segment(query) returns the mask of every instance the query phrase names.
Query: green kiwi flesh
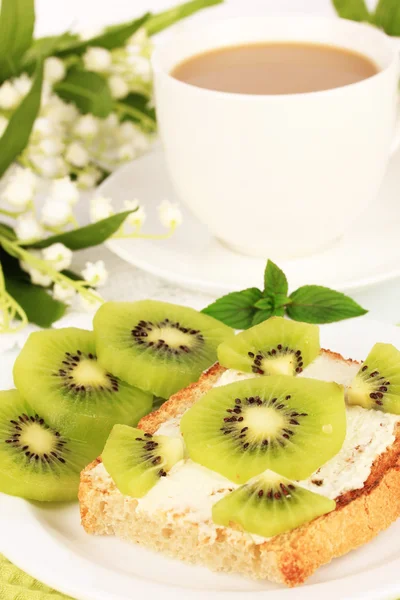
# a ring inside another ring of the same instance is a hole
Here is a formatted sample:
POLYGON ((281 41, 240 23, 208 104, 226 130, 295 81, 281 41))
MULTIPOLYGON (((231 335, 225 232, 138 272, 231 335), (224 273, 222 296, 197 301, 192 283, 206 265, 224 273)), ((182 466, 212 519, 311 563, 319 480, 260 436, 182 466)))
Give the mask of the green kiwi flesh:
POLYGON ((182 388, 197 380, 200 374, 217 360, 217 346, 227 338, 233 336, 233 330, 213 318, 186 307, 156 301, 146 300, 133 303, 105 303, 98 311, 94 319, 94 329, 96 337, 96 348, 100 363, 110 369, 112 373, 134 385, 165 399, 182 388))
POLYGON ((110 373, 109 369, 101 367, 96 358, 95 340, 93 332, 72 328, 42 331, 31 334, 15 363, 14 370, 14 383, 20 392, 38 411, 44 417, 62 426, 65 422, 78 438, 91 440, 100 453, 114 424, 121 423, 135 426, 142 416, 150 412, 152 407, 152 396, 134 387, 110 373))
POLYGON ((19 496, 30 500, 49 501, 63 501, 76 499, 81 471, 96 455, 94 447, 72 435, 66 422, 63 428, 55 427, 32 408, 30 404, 15 390, 0 392, 0 491, 10 495, 19 496))
POLYGON ((218 358, 220 363, 226 367, 246 372, 251 372, 262 375, 294 375, 298 374, 317 357, 320 351, 319 328, 315 325, 296 322, 280 317, 273 317, 251 328, 222 343, 218 349, 218 358))
POLYGON ((238 527, 247 532, 269 538, 294 529, 336 509, 335 501, 310 491, 283 477, 271 471, 267 470, 218 501, 212 508, 212 518, 215 523, 227 527, 238 527))
POLYGON ((343 387, 337 384, 310 379, 276 375, 267 377, 259 377, 214 388, 206 394, 183 415, 180 426, 190 458, 208 468, 218 472, 236 483, 244 483, 268 468, 291 479, 300 480, 306 478, 338 452, 344 441, 346 430, 346 418, 343 387))
POLYGON ((349 404, 359 405, 368 409, 373 409, 396 414, 400 414, 400 351, 396 349, 393 345, 384 343, 377 343, 373 347, 351 384, 347 392, 347 400, 349 404))
POLYGON ((165 477, 171 468, 184 457, 184 447, 181 439, 158 435, 152 435, 141 430, 123 425, 115 425, 102 453, 102 460, 107 471, 122 494, 138 498, 143 497, 161 478, 165 477))

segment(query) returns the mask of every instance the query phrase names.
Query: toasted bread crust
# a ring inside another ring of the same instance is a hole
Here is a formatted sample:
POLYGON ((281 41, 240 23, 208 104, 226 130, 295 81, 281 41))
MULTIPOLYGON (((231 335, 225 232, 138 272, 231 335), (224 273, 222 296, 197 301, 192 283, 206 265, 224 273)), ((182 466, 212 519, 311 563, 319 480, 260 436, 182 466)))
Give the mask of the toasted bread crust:
MULTIPOLYGON (((229 572, 238 572, 256 579, 267 579, 285 584, 291 587, 301 584, 321 566, 359 546, 368 542, 397 519, 400 515, 400 423, 396 430, 396 439, 393 445, 374 462, 371 472, 362 489, 351 491, 337 498, 336 510, 294 530, 277 536, 260 544, 250 543, 246 535, 241 536, 233 543, 226 529, 220 528, 215 540, 205 540, 200 536, 197 525, 177 521, 172 525, 158 515, 152 517, 136 514, 137 500, 122 496, 112 483, 105 488, 95 483, 91 471, 102 461, 98 458, 82 472, 79 496, 81 508, 82 525, 89 534, 113 534, 193 563, 203 564, 214 570, 229 572)), ((138 427, 153 434, 162 423, 174 417, 178 417, 214 385, 225 369, 217 364, 201 376, 198 382, 177 393, 157 411, 143 418, 138 427)), ((337 360, 345 360, 338 354, 325 351, 337 360)))

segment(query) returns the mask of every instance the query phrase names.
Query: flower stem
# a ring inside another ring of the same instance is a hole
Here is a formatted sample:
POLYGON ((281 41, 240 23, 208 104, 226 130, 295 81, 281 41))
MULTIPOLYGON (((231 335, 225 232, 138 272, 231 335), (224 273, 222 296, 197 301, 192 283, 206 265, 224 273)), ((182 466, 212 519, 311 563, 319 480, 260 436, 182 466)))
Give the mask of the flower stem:
POLYGON ((0 318, 1 316, 0 325, 0 333, 14 333, 20 330, 26 326, 28 322, 27 315, 20 305, 8 294, 6 290, 4 276, 2 267, 0 262, 0 318), (14 324, 13 321, 17 319, 21 320, 19 324, 14 324))
POLYGON ((117 102, 115 105, 115 111, 121 116, 128 115, 139 121, 143 126, 151 132, 154 132, 156 129, 156 124, 153 119, 134 107, 129 105, 122 102, 117 102))
POLYGON ((16 218, 24 214, 24 211, 20 212, 9 211, 5 209, 0 208, 0 214, 13 218, 16 218))
POLYGON ((110 239, 140 239, 161 240, 165 240, 171 238, 174 233, 177 225, 173 224, 168 232, 164 234, 151 234, 129 233, 131 234, 125 233, 118 233, 113 235, 110 239))

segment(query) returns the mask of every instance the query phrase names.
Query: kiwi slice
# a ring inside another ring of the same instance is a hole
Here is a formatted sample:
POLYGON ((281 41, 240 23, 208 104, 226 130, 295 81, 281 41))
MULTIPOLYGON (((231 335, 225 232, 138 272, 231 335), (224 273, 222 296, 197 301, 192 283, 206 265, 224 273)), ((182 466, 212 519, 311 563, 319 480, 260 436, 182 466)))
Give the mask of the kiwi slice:
POLYGON ((368 409, 374 409, 396 414, 400 414, 400 351, 395 348, 392 344, 380 343, 376 343, 371 350, 347 391, 347 400, 349 404, 359 405, 368 409))
POLYGON ((227 338, 233 336, 233 330, 213 318, 186 307, 156 301, 146 300, 133 303, 106 303, 98 311, 94 319, 94 329, 96 337, 96 347, 100 363, 131 384, 165 398, 198 379, 200 373, 216 361, 218 345, 227 338))
POLYGON ((42 331, 31 334, 15 363, 14 370, 14 382, 21 394, 46 418, 57 424, 68 422, 69 427, 79 439, 87 439, 95 442, 98 454, 102 450, 105 442, 114 424, 119 423, 136 425, 141 417, 152 410, 152 396, 130 385, 111 374, 108 368, 101 367, 96 358, 95 341, 93 332, 72 328, 42 331))
POLYGON ((27 499, 43 501, 62 501, 76 499, 78 489, 80 472, 96 455, 94 447, 72 435, 67 422, 61 427, 56 427, 39 413, 15 390, 0 392, 0 491, 11 495, 20 496, 27 499))
POLYGON ((298 480, 305 479, 339 451, 345 438, 346 420, 343 387, 336 384, 309 379, 275 375, 250 379, 215 388, 210 391, 184 414, 181 420, 181 429, 190 458, 208 468, 218 472, 234 482, 244 483, 268 468, 289 478, 298 480))
POLYGON ((212 518, 215 523, 227 527, 238 527, 247 532, 256 534, 268 538, 296 528, 336 509, 335 501, 305 489, 291 481, 274 472, 267 470, 218 501, 212 508, 212 518))
POLYGON ((291 321, 280 317, 273 317, 223 342, 218 349, 218 359, 223 366, 246 372, 251 372, 262 375, 294 375, 298 374, 317 357, 320 351, 319 334, 319 328, 315 325, 291 321))
POLYGON ((174 464, 184 458, 184 447, 181 439, 159 435, 152 435, 141 430, 123 425, 115 425, 105 446, 102 457, 105 468, 122 494, 138 498, 143 497, 157 482, 160 478, 165 477, 174 464))

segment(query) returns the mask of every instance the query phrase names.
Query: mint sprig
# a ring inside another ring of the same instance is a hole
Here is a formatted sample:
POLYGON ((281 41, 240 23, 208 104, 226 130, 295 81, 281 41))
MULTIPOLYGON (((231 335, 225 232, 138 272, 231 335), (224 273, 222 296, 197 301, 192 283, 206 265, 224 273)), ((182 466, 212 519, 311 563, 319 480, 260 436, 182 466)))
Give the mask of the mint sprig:
POLYGON ((269 259, 264 273, 264 289, 250 288, 223 296, 201 311, 236 329, 246 329, 262 322, 273 316, 282 316, 286 315, 293 320, 317 324, 330 323, 364 315, 368 312, 351 298, 342 293, 323 286, 313 285, 304 285, 288 295, 288 281, 282 270, 269 259))

